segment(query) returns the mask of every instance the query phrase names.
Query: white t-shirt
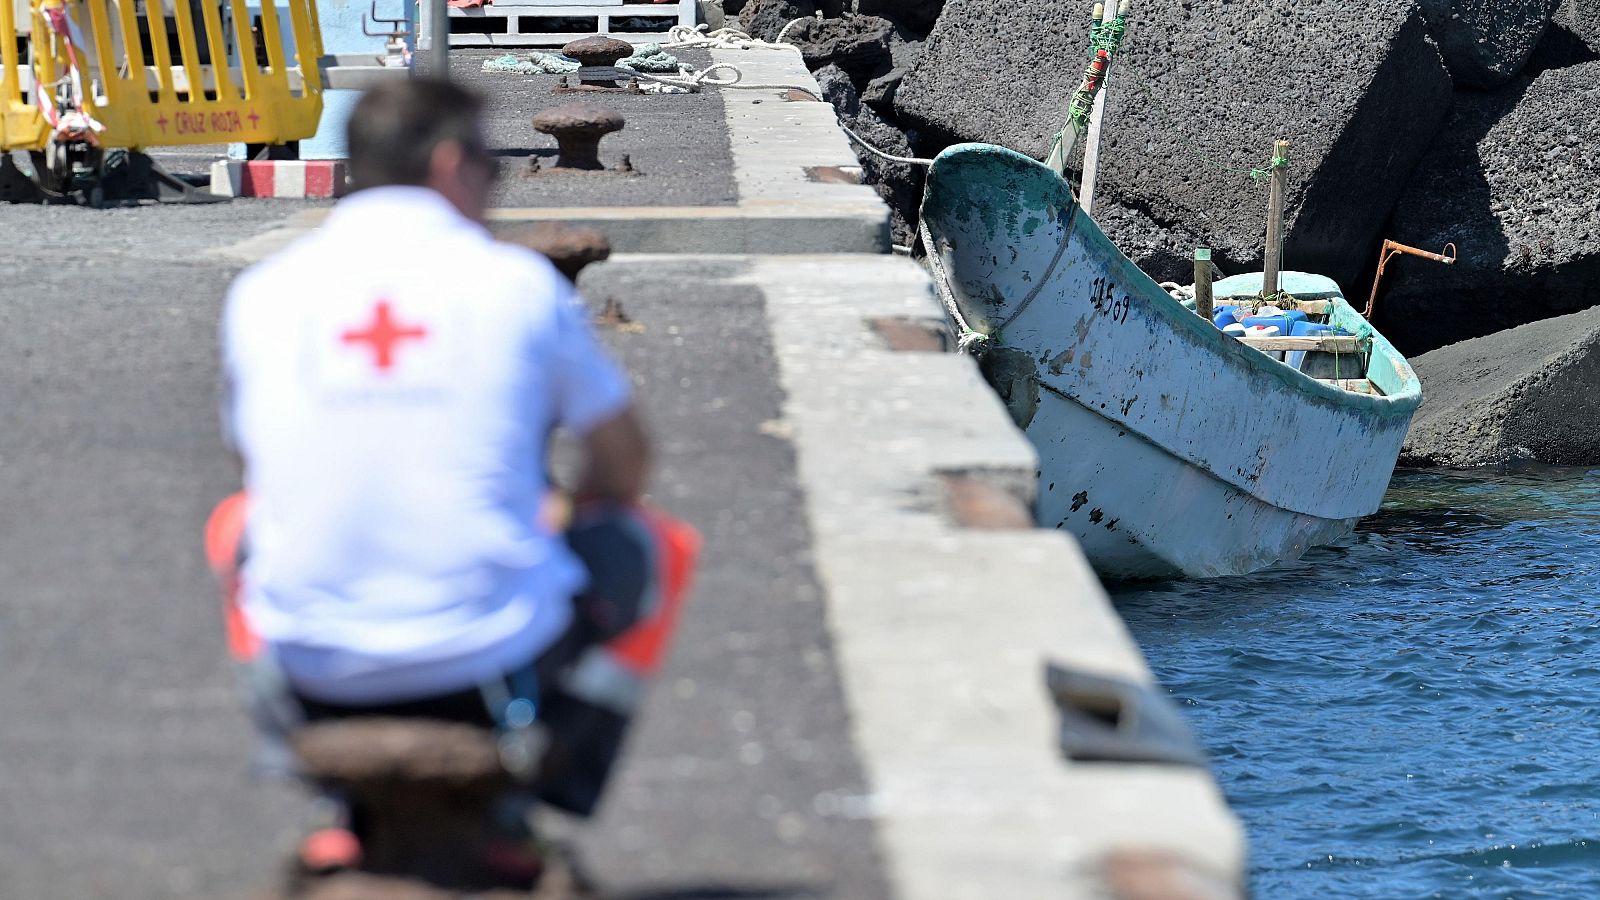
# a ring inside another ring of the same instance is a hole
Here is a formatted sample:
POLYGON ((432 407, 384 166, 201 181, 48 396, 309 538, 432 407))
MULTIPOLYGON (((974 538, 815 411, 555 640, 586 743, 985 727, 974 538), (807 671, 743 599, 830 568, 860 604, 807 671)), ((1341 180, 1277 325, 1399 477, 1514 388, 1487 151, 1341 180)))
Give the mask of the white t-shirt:
POLYGON ((568 627, 572 597, 587 577, 563 541, 541 525, 547 438, 557 424, 579 433, 620 413, 629 403, 628 382, 597 343, 571 285, 538 254, 498 242, 429 189, 390 187, 357 192, 336 206, 322 229, 238 276, 226 301, 221 335, 229 394, 224 425, 245 460, 250 506, 242 611, 299 691, 327 702, 382 703, 463 690, 529 661, 568 627))

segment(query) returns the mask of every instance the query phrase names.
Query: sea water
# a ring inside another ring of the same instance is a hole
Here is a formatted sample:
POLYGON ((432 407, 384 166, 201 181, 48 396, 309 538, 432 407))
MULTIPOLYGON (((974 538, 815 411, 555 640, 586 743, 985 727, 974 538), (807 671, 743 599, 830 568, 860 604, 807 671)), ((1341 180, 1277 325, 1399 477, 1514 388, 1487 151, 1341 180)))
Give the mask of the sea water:
POLYGON ((1600 471, 1549 470, 1516 474, 1396 473, 1383 508, 1340 545, 1310 551, 1302 561, 1245 578, 1109 585, 1151 666, 1207 748, 1218 780, 1250 836, 1250 886, 1259 898, 1551 897, 1600 899, 1600 471))

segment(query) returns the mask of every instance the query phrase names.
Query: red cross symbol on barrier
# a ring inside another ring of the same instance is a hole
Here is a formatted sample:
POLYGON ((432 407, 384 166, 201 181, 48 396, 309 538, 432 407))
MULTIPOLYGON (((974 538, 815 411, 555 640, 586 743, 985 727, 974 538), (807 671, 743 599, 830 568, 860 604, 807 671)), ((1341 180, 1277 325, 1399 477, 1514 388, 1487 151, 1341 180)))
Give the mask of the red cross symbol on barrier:
POLYGON ((166 116, 165 118, 164 112, 159 112, 159 116, 156 122, 160 127, 164 135, 166 132, 169 121, 166 116))
POLYGON ((428 330, 420 325, 402 326, 394 318, 390 301, 380 300, 375 304, 372 323, 362 330, 349 329, 340 336, 343 344, 369 344, 373 352, 373 362, 381 374, 391 369, 394 364, 395 349, 401 341, 407 339, 420 340, 426 338, 428 330))
POLYGON ((258 122, 261 117, 252 108, 247 117, 252 121, 252 128, 258 127, 258 122))

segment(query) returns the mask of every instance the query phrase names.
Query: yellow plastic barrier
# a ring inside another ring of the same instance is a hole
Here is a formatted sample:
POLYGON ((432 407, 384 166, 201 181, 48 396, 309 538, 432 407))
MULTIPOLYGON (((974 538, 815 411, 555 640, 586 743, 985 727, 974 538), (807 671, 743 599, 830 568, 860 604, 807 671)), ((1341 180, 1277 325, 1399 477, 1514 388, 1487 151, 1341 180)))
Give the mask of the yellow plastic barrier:
POLYGON ((290 28, 286 35, 275 0, 263 0, 258 10, 249 10, 244 0, 31 0, 32 67, 19 67, 13 0, 0 0, 0 49, 5 67, 0 73, 0 149, 43 149, 53 134, 58 143, 78 141, 105 148, 139 148, 168 145, 232 143, 281 143, 313 136, 322 110, 321 74, 317 62, 323 54, 315 0, 286 0, 290 28), (43 95, 23 101, 35 83, 44 86, 43 95))
POLYGON ((18 26, 16 19, 17 5, 13 0, 0 0, 0 150, 16 149, 42 146, 47 133, 46 123, 36 107, 24 98, 20 65, 18 26))

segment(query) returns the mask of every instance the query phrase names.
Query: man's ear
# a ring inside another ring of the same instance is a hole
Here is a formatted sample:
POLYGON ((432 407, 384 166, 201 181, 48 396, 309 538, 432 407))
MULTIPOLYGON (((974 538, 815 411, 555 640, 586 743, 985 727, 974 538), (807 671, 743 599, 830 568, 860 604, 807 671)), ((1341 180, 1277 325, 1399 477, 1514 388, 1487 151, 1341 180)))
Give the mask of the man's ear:
POLYGON ((431 153, 429 169, 430 179, 436 185, 448 183, 457 178, 460 169, 465 161, 465 151, 460 142, 453 140, 445 140, 436 145, 431 153))

